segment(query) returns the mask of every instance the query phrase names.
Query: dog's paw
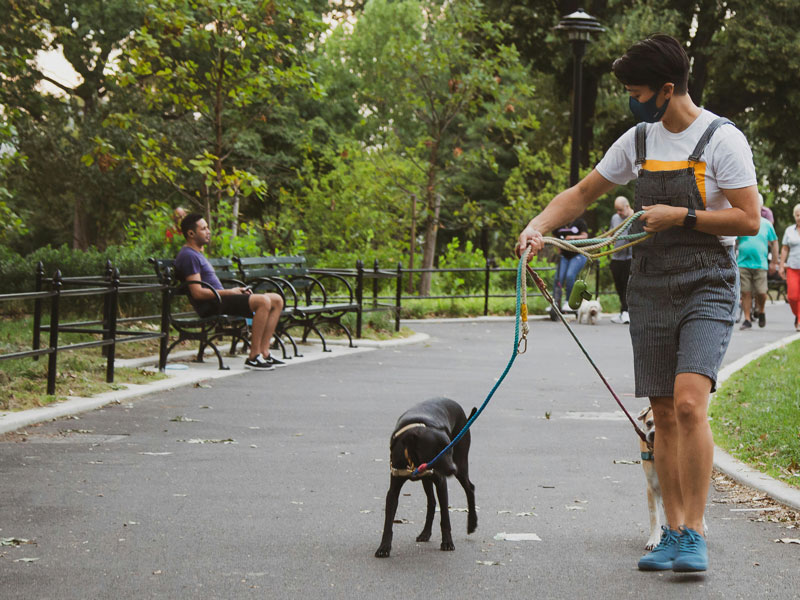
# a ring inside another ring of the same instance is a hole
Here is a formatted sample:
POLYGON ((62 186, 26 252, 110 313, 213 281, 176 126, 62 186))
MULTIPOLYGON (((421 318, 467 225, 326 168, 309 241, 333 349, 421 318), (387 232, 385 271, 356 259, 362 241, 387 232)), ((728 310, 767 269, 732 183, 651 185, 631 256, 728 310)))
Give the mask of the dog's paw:
POLYGON ((467 533, 470 534, 474 532, 477 528, 477 514, 469 514, 468 516, 467 533))
POLYGON ((375 553, 375 557, 380 558, 385 558, 390 556, 391 545, 381 545, 375 553))
POLYGON ((431 531, 424 530, 417 536, 416 541, 419 542, 426 542, 430 541, 431 535, 431 531))
POLYGON ((454 543, 453 543, 451 539, 450 541, 442 541, 440 548, 440 550, 445 551, 454 551, 455 549, 454 543))
POLYGON ((649 551, 653 550, 658 544, 661 538, 653 540, 653 538, 649 539, 645 546, 645 549, 649 551))

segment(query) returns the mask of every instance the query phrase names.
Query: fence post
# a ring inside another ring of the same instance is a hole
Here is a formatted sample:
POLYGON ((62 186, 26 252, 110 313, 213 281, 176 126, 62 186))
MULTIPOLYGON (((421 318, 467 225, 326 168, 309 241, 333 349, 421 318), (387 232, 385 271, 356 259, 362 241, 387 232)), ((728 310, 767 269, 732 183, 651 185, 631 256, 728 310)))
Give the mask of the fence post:
POLYGON ((108 298, 108 338, 113 342, 108 346, 104 346, 107 350, 106 383, 113 383, 114 379, 114 368, 117 320, 119 288, 120 282, 120 276, 119 269, 114 268, 112 272, 111 281, 112 290, 110 294, 105 294, 108 298))
MULTIPOLYGON (((42 302, 40 298, 34 300, 33 331, 32 349, 36 350, 40 349, 41 320, 42 302)), ((44 267, 42 261, 37 262, 35 277, 35 292, 41 292, 44 275, 44 267)), ((38 361, 39 357, 38 355, 33 357, 35 361, 38 361)))
POLYGON ((60 293, 62 285, 62 278, 60 270, 57 270, 53 276, 52 287, 53 295, 51 301, 50 333, 49 338, 49 347, 51 351, 49 355, 48 363, 47 386, 47 395, 55 395, 55 388, 57 369, 58 336, 59 322, 59 307, 60 293))
POLYGON ((395 331, 400 332, 400 319, 402 296, 402 263, 398 261, 397 266, 396 298, 395 311, 395 331))
POLYGON ((159 347, 159 372, 165 372, 168 345, 169 323, 170 297, 170 273, 168 270, 161 279, 159 278, 162 285, 161 328, 161 335, 159 347))
POLYGON ((372 288, 373 295, 373 299, 372 304, 373 308, 377 308, 378 304, 377 295, 378 297, 378 286, 379 280, 377 274, 379 270, 379 265, 377 257, 374 261, 373 270, 375 274, 375 278, 373 280, 372 288))
POLYGON ((485 284, 484 289, 485 293, 484 302, 484 316, 488 316, 489 288, 490 290, 490 279, 491 259, 487 257, 486 261, 485 270, 485 284))
POLYGON ((363 261, 358 258, 356 265, 357 274, 356 281, 356 299, 358 306, 357 314, 356 333, 357 339, 361 339, 362 329, 363 294, 364 268, 363 261))
MULTIPOLYGON (((109 339, 110 308, 111 294, 105 294, 103 300, 103 314, 102 318, 103 340, 109 339)), ((111 260, 107 259, 103 276, 104 279, 109 285, 113 285, 112 282, 114 271, 111 260)), ((109 346, 101 346, 101 356, 108 357, 109 346)))

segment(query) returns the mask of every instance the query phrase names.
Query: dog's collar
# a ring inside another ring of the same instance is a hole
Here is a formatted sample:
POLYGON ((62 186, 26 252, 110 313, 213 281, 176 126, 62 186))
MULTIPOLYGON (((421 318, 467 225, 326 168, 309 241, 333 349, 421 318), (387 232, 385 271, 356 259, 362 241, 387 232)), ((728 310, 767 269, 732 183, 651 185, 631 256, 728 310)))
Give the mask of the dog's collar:
POLYGON ((423 423, 412 423, 403 427, 394 433, 392 437, 393 439, 396 438, 403 433, 411 429, 418 427, 428 427, 423 423))
MULTIPOLYGON (((408 467, 404 469, 399 469, 395 468, 390 465, 390 470, 391 476, 396 477, 410 477, 413 473, 416 467, 408 467)), ((416 476, 420 477, 425 477, 434 475, 434 469, 427 469, 421 473, 416 476)))
POLYGON ((644 452, 643 450, 641 453, 641 459, 647 461, 653 461, 654 459, 654 455, 652 451, 644 452))

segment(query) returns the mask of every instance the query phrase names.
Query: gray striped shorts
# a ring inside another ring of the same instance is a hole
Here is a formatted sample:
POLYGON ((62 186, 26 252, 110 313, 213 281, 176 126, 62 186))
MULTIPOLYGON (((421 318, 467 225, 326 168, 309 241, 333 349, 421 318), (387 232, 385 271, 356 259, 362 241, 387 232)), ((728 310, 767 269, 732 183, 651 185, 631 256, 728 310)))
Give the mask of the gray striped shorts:
POLYGON ((717 375, 729 343, 735 321, 736 307, 739 302, 739 275, 733 247, 671 247, 667 253, 653 248, 653 254, 633 258, 627 294, 631 322, 630 329, 634 355, 635 393, 636 397, 672 397, 676 374, 696 373, 708 376, 715 391, 717 375))

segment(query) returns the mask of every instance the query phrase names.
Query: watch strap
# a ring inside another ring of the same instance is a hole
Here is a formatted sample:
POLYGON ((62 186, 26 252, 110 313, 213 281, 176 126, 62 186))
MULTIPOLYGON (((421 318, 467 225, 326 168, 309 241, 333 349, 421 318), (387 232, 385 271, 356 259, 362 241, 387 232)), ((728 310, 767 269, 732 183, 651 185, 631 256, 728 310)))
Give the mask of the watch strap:
POLYGON ((689 207, 687 214, 683 222, 683 227, 688 229, 692 229, 695 227, 697 219, 696 212, 694 208, 689 207))

